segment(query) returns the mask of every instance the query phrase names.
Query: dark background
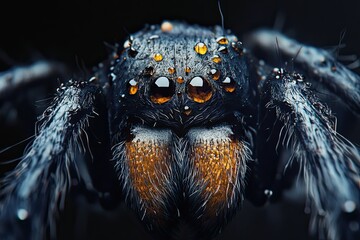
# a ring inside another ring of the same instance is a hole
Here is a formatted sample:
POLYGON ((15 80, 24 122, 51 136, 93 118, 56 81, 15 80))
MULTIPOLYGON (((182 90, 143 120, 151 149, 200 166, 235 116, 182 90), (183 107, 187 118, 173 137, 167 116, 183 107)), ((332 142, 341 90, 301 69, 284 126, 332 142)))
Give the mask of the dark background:
MULTIPOLYGON (((10 59, 21 61, 28 60, 31 55, 38 54, 48 58, 52 58, 75 66, 79 61, 90 67, 105 58, 107 53, 104 42, 110 43, 123 42, 127 35, 141 29, 146 23, 159 24, 165 19, 176 19, 203 25, 209 25, 222 24, 216 0, 150 1, 152 0, 104 1, 85 0, 63 1, 56 0, 41 4, 33 1, 7 3, 11 5, 1 7, 0 22, 0 50, 8 55, 10 59)), ((339 41, 341 31, 346 30, 344 41, 347 46, 342 52, 360 54, 360 13, 360 2, 355 0, 314 0, 292 1, 280 0, 274 1, 260 0, 238 1, 223 0, 221 3, 225 21, 225 27, 232 30, 240 37, 245 33, 260 27, 274 27, 277 18, 283 23, 283 31, 304 42, 323 47, 336 46, 339 41)))
MULTIPOLYGON (((77 70, 82 66, 89 68, 106 58, 108 52, 104 42, 114 44, 118 42, 122 43, 128 34, 141 29, 146 23, 159 24, 165 19, 175 19, 203 25, 222 24, 216 0, 150 1, 143 0, 113 1, 84 1, 50 1, 41 4, 33 1, 24 2, 14 2, 7 6, 1 6, 0 23, 0 70, 4 70, 16 64, 25 64, 40 58, 50 59, 63 62, 77 70)), ((291 1, 281 0, 275 1, 257 0, 247 1, 223 0, 221 4, 225 22, 225 27, 230 29, 241 38, 243 34, 260 27, 272 27, 282 25, 283 32, 305 43, 327 48, 338 45, 341 32, 347 30, 343 42, 347 46, 339 53, 360 55, 360 1, 352 0, 319 0, 291 1)), ((275 204, 266 208, 255 208, 247 203, 244 208, 229 225, 219 239, 307 239, 307 218, 301 201, 289 201, 281 204, 275 204)), ((82 212, 80 221, 87 221, 88 216, 91 219, 89 225, 81 225, 79 232, 87 237, 76 236, 76 239, 117 239, 149 239, 142 227, 131 214, 122 208, 118 209, 122 214, 115 213, 103 214, 96 206, 91 213, 82 212)), ((79 208, 80 212, 89 207, 83 202, 79 208)), ((301 195, 289 194, 298 200, 302 200, 301 195)))

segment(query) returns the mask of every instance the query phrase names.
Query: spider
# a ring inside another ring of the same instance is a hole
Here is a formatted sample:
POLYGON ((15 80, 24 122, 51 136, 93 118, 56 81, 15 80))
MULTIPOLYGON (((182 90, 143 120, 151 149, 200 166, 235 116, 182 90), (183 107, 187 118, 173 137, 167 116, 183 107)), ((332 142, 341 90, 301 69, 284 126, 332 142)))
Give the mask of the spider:
MULTIPOLYGON (((38 119, 35 137, 14 169, 3 177, 0 198, 0 239, 56 239, 58 222, 69 196, 83 195, 101 202, 103 208, 112 208, 122 201, 135 213, 156 239, 171 239, 180 223, 187 223, 196 239, 211 239, 217 236, 240 208, 245 198, 259 207, 267 202, 280 200, 282 192, 288 185, 301 178, 305 184, 308 205, 311 210, 312 226, 317 230, 319 238, 336 239, 359 239, 360 235, 360 176, 359 149, 336 131, 336 121, 330 109, 319 98, 311 87, 310 80, 340 98, 354 113, 360 113, 360 77, 337 61, 329 52, 299 43, 275 31, 261 30, 250 34, 245 45, 229 31, 217 26, 210 28, 178 22, 165 21, 160 25, 151 25, 130 36, 121 47, 116 44, 110 57, 98 65, 86 80, 70 80, 60 86, 52 102, 38 119), (291 59, 286 65, 270 59, 274 48, 280 57, 291 59)), ((5 73, 6 84, 0 85, 0 101, 5 102, 9 96, 36 79, 49 77, 50 73, 64 71, 59 65, 44 62, 25 68, 17 68, 5 73)))

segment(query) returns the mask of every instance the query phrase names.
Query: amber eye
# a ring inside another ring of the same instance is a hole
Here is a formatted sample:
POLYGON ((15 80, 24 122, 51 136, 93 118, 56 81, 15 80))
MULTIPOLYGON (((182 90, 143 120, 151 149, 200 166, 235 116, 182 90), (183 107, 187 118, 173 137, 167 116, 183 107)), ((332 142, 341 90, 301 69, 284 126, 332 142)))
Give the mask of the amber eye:
POLYGON ((236 87, 236 83, 232 78, 228 77, 226 77, 222 82, 223 87, 226 92, 234 92, 236 87))
POLYGON ((139 89, 138 82, 134 79, 132 79, 128 81, 127 85, 128 91, 130 95, 135 95, 138 91, 138 87, 139 89))
POLYGON ((194 101, 199 103, 203 103, 209 100, 212 96, 212 88, 209 82, 205 79, 201 77, 195 77, 188 83, 187 88, 187 93, 190 98, 194 101))
POLYGON ((151 101, 158 104, 162 104, 170 100, 174 94, 175 92, 175 86, 172 80, 171 82, 167 77, 159 77, 151 84, 150 89, 150 97, 151 101))

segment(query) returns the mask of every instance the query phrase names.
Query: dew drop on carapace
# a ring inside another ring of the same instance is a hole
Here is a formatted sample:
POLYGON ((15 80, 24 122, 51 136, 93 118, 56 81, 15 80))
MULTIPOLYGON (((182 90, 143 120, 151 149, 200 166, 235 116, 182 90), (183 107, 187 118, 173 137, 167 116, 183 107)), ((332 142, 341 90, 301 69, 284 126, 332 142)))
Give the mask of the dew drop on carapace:
POLYGON ((163 58, 162 54, 158 53, 156 53, 153 58, 156 62, 159 62, 163 60, 163 58))
POLYGON ((174 67, 169 67, 168 70, 169 74, 174 74, 176 71, 174 67))
POLYGON ((150 89, 150 97, 151 101, 158 104, 162 104, 169 101, 172 97, 174 95, 175 89, 174 83, 166 77, 159 77, 151 84, 150 89))
POLYGON ((226 77, 222 82, 222 84, 224 88, 225 91, 228 92, 234 92, 236 87, 236 83, 232 78, 228 77, 226 77))
POLYGON ((129 79, 128 86, 128 91, 130 95, 135 95, 138 91, 138 83, 135 79, 131 79, 130 81, 129 79))
POLYGON ((173 24, 172 23, 168 21, 164 21, 161 25, 161 31, 164 32, 168 32, 172 31, 173 27, 173 24))
POLYGON ((190 81, 187 86, 187 93, 190 98, 194 101, 199 103, 203 103, 209 100, 212 96, 212 88, 209 82, 205 79, 201 77, 197 76, 190 80, 190 81))
POLYGON ((182 84, 184 82, 184 78, 180 76, 178 76, 176 80, 178 83, 182 84))
POLYGON ((206 54, 208 49, 205 43, 202 42, 198 42, 195 46, 194 48, 195 52, 196 52, 201 55, 202 55, 206 54))

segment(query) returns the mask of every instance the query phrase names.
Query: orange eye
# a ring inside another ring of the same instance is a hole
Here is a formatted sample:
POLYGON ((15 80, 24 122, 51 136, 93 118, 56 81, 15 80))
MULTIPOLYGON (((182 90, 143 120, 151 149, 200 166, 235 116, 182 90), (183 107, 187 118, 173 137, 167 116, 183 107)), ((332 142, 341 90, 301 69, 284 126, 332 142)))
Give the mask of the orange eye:
POLYGON ((169 101, 171 99, 175 92, 175 86, 173 82, 171 81, 166 77, 159 77, 151 84, 150 89, 150 97, 151 101, 158 104, 162 104, 169 101))
POLYGON ((190 98, 194 101, 199 103, 203 103, 209 100, 212 96, 212 88, 209 82, 205 79, 201 77, 195 77, 188 83, 187 88, 187 93, 190 98))
POLYGON ((225 91, 228 92, 234 92, 236 87, 236 83, 232 78, 228 77, 227 77, 222 81, 222 85, 225 91))
POLYGON ((128 86, 128 91, 130 95, 135 95, 138 91, 138 83, 135 79, 131 79, 130 81, 129 79, 128 86))

